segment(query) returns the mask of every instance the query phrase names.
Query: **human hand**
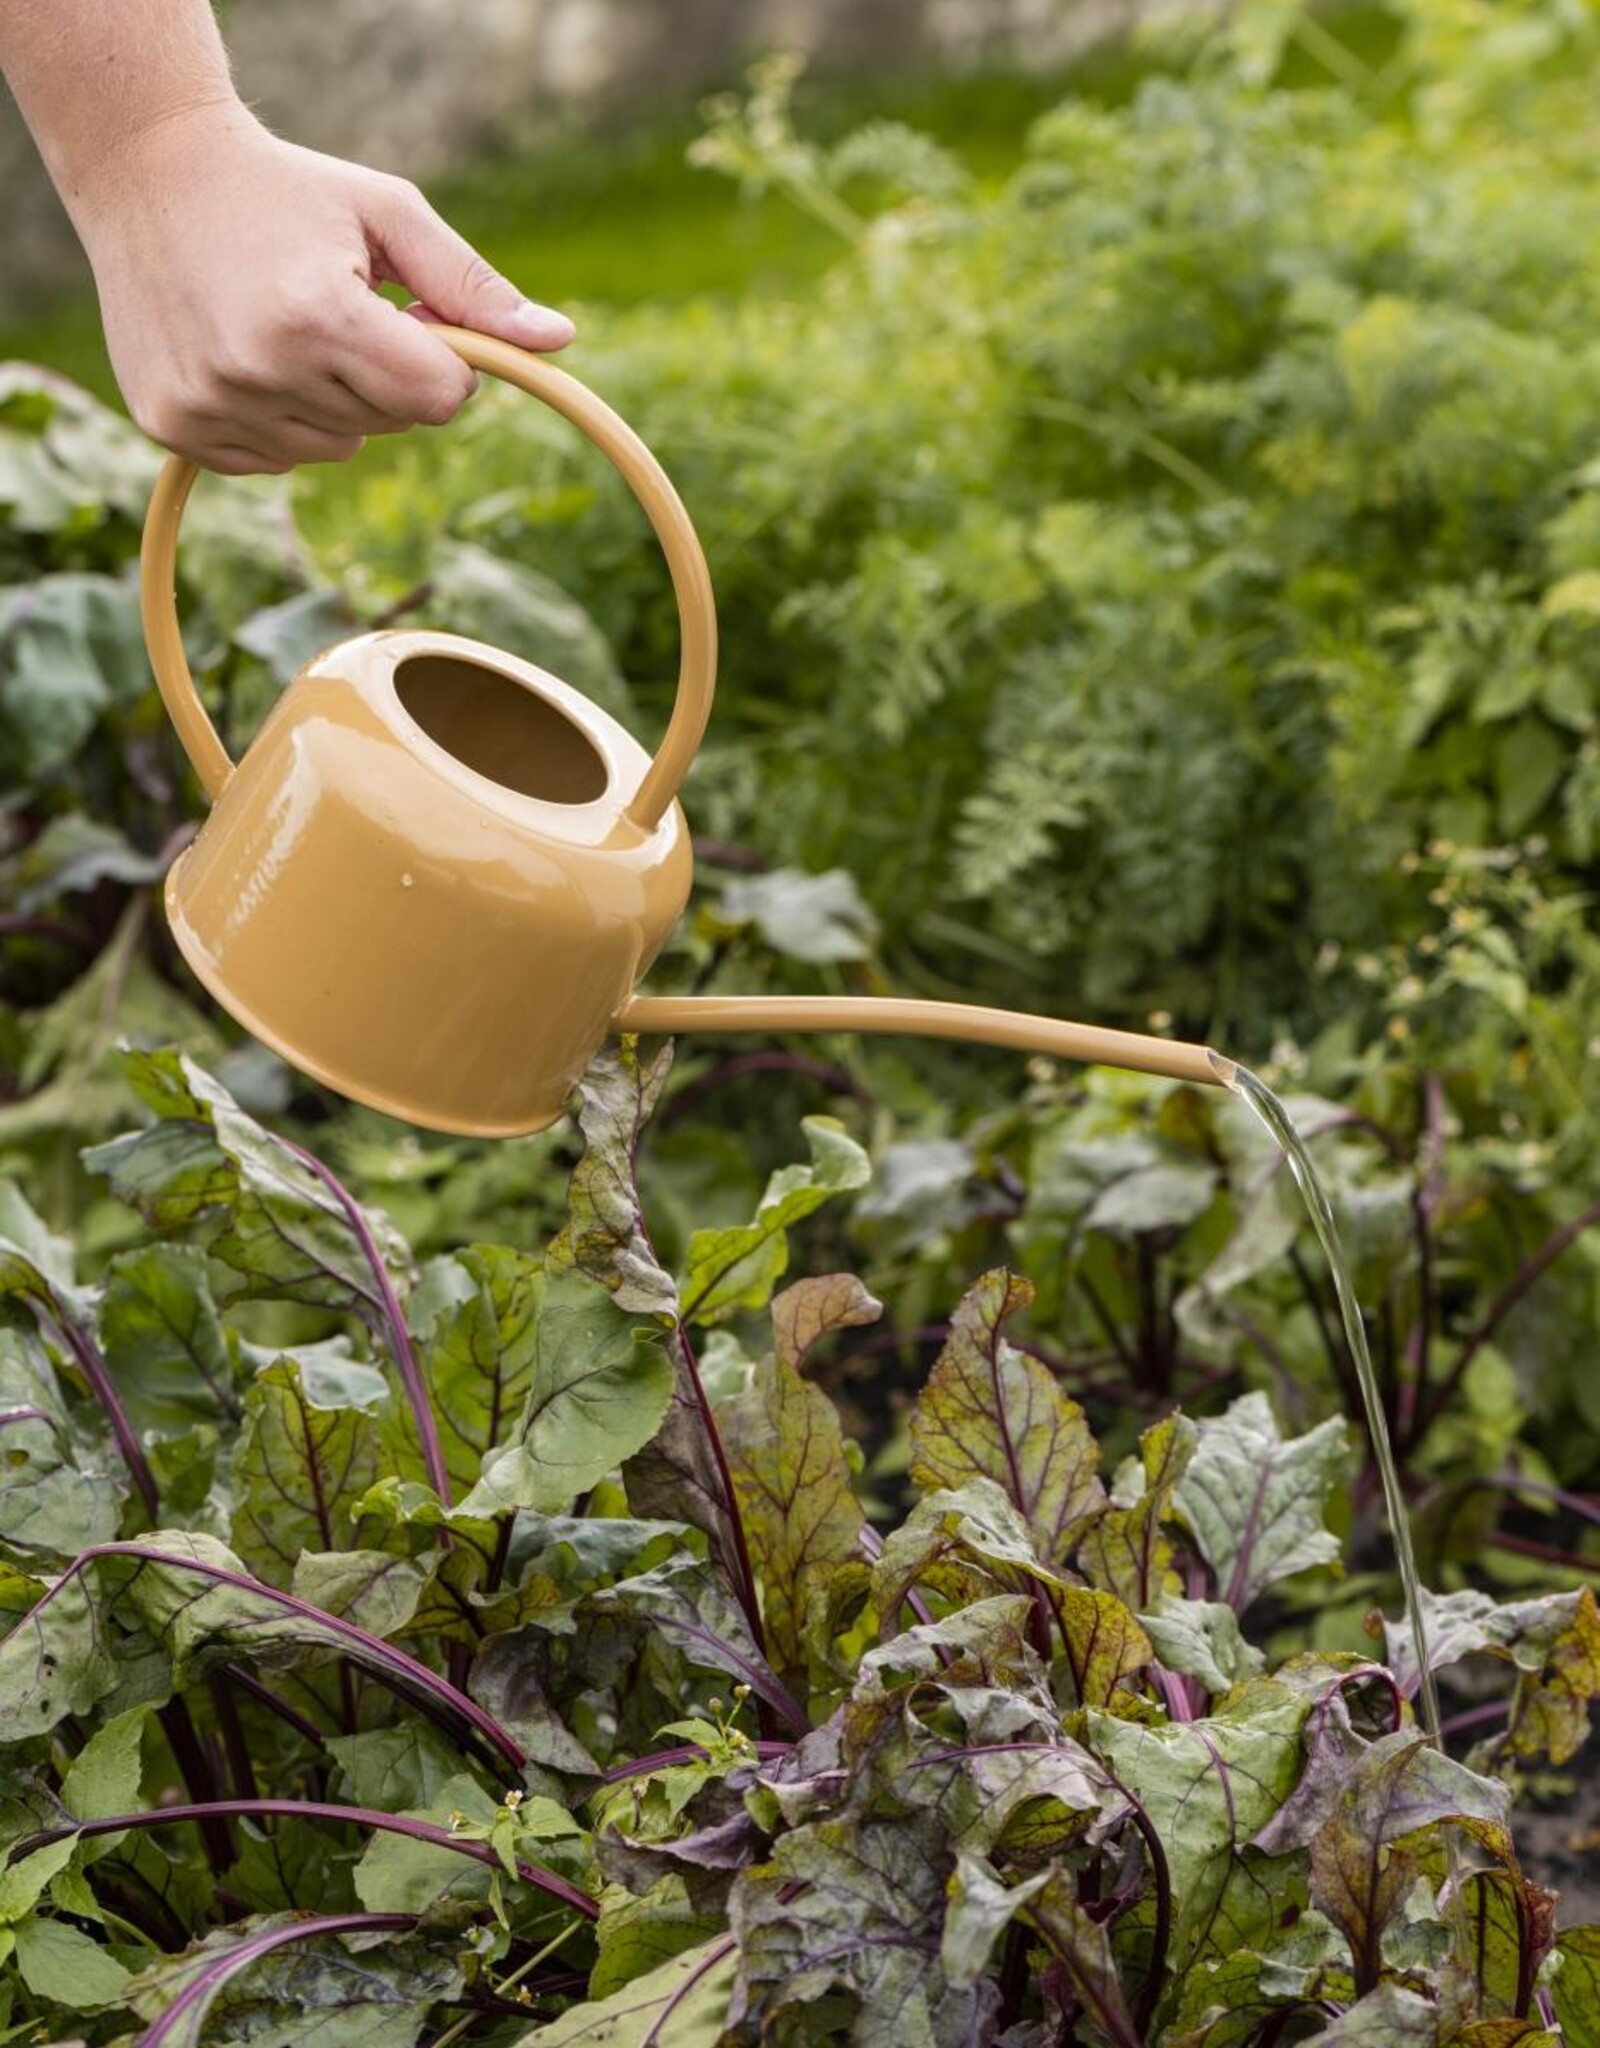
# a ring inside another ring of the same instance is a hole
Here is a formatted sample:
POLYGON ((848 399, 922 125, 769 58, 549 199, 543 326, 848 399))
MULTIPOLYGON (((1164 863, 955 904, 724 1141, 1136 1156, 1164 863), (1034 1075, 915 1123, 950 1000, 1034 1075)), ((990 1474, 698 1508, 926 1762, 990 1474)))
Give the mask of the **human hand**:
POLYGON ((275 138, 236 101, 186 109, 119 149, 76 194, 75 217, 95 274, 112 366, 135 422, 157 442, 216 472, 282 472, 299 463, 344 459, 369 435, 450 420, 475 388, 475 375, 426 326, 430 317, 477 329, 532 350, 559 350, 575 331, 568 317, 526 300, 438 216, 412 184, 275 138), (396 282, 419 302, 403 312, 373 289, 381 282, 396 282))

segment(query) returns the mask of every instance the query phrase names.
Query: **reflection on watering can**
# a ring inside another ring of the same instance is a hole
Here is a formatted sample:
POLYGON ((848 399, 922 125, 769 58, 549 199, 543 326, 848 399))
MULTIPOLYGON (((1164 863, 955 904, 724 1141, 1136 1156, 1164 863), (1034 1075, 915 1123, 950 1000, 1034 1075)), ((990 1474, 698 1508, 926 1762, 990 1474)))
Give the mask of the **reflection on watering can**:
POLYGON ((570 419, 610 458, 636 494, 665 552, 680 612, 681 660, 676 706, 654 761, 609 715, 553 676, 511 655, 447 633, 403 629, 364 634, 318 655, 289 685, 240 764, 231 763, 198 697, 185 655, 174 601, 177 528, 197 471, 176 457, 165 465, 151 502, 141 560, 143 624, 164 703, 214 808, 167 878, 166 905, 177 944, 202 983, 239 1022, 293 1065, 345 1095, 421 1126, 487 1137, 535 1132, 560 1117, 580 1075, 610 1032, 851 1030, 966 1039, 1226 1086, 1234 1065, 1204 1047, 962 1004, 875 998, 647 998, 633 992, 687 904, 693 863, 678 792, 703 735, 715 689, 716 623, 709 576, 695 531, 669 479, 634 432, 570 374, 497 340, 445 327, 435 329, 470 365, 514 384, 570 419))

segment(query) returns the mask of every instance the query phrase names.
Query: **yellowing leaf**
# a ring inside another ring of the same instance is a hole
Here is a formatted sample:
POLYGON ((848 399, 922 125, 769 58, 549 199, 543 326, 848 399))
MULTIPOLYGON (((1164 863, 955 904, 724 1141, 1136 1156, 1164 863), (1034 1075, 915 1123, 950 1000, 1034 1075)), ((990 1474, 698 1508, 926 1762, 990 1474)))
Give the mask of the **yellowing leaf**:
POLYGON ((825 1594, 831 1570, 856 1554, 864 1518, 852 1490, 837 1410, 821 1390, 802 1379, 795 1366, 778 1357, 758 1365, 751 1388, 722 1409, 721 1419, 731 1472, 746 1533, 760 1577, 769 1649, 780 1671, 804 1666, 807 1610, 825 1594))
POLYGON ((1146 1667, 1155 1656, 1150 1639, 1130 1610, 1112 1594, 1091 1588, 1067 1587, 1055 1596, 1054 1606, 1065 1638, 1067 1656, 1081 1705, 1098 1707, 1107 1705, 1121 1682, 1146 1667))
POLYGON ((882 1305, 853 1274, 841 1273, 802 1279, 774 1297, 771 1309, 777 1357, 797 1370, 814 1345, 837 1329, 862 1325, 875 1321, 882 1312, 882 1305))
POLYGON ((1173 1547, 1162 1526, 1172 1510, 1173 1496, 1199 1442, 1195 1425, 1176 1412, 1145 1431, 1140 1440, 1143 1487, 1131 1506, 1123 1503, 1120 1482, 1109 1507, 1089 1531, 1081 1547, 1080 1566, 1091 1581, 1139 1612, 1156 1606, 1165 1595, 1182 1593, 1181 1582, 1172 1568, 1173 1547))
POLYGON ((912 1417, 912 1481, 922 1492, 958 1488, 971 1479, 986 1479, 1002 1490, 1026 1522, 1041 1562, 1049 1566, 1064 1561, 1085 1524, 1104 1508, 1105 1495, 1097 1475, 1099 1453, 1081 1408, 1063 1391, 1046 1367, 1005 1341, 1001 1324, 1033 1298, 1030 1284, 999 1269, 982 1277, 958 1306, 946 1341, 912 1417))

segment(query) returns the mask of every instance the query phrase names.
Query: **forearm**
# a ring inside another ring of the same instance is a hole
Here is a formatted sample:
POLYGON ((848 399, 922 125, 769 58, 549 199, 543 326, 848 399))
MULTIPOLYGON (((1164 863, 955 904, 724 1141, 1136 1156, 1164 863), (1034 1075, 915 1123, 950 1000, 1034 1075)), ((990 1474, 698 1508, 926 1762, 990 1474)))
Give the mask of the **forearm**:
POLYGON ((202 107, 232 104, 235 98, 222 39, 208 0, 0 0, 0 65, 60 195, 81 233, 83 210, 139 139, 172 119, 202 107))

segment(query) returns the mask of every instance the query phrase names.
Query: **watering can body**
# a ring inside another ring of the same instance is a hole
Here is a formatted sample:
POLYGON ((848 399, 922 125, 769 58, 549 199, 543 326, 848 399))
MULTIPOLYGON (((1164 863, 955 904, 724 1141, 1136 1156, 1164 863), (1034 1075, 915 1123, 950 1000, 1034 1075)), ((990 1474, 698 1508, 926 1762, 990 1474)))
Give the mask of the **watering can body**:
POLYGON ((532 394, 574 423, 610 458, 634 492, 663 549, 679 609, 680 663, 674 710, 653 758, 613 719, 563 682, 513 655, 445 633, 407 629, 366 633, 318 655, 290 684, 240 763, 231 761, 201 701, 188 666, 176 605, 176 537, 196 468, 172 457, 152 493, 141 558, 141 611, 153 669, 174 724, 213 809, 169 874, 165 900, 176 943, 202 983, 240 1023, 294 1066, 351 1098, 424 1127, 487 1137, 536 1132, 563 1114, 576 1081, 610 1032, 850 1030, 949 1037, 1116 1065, 1200 1083, 1226 1083, 1233 1067, 1207 1048, 970 1005, 867 997, 652 998, 633 991, 683 912, 691 882, 691 844, 677 797, 707 724, 716 678, 716 622, 708 572, 695 531, 672 485, 640 438, 587 388, 543 359, 465 329, 433 329, 468 362, 532 394))
POLYGON ((348 1096, 427 1128, 497 1137, 542 1129, 562 1114, 575 1083, 681 914, 690 891, 691 851, 677 792, 698 747, 715 689, 716 631, 709 576, 689 515, 649 449, 595 394, 546 360, 466 330, 436 329, 467 361, 539 397, 590 436, 627 480, 663 548, 680 612, 680 667, 673 713, 654 759, 616 720, 562 681, 512 654, 446 633, 405 629, 364 634, 321 653, 292 681, 240 762, 229 758, 193 684, 176 609, 176 538, 196 469, 175 457, 162 469, 146 519, 140 605, 157 683, 213 809, 168 876, 166 907, 177 944, 199 979, 237 1020, 296 1067, 348 1096))
POLYGON ((642 782, 650 757, 617 722, 550 674, 482 644, 437 632, 395 630, 360 636, 319 655, 290 685, 218 795, 202 831, 169 873, 165 900, 175 940, 199 979, 254 1035, 315 1079, 415 1124, 495 1137, 539 1129, 559 1116, 578 1077, 682 911, 691 885, 689 839, 676 802, 652 828, 629 817, 622 799, 642 782))

